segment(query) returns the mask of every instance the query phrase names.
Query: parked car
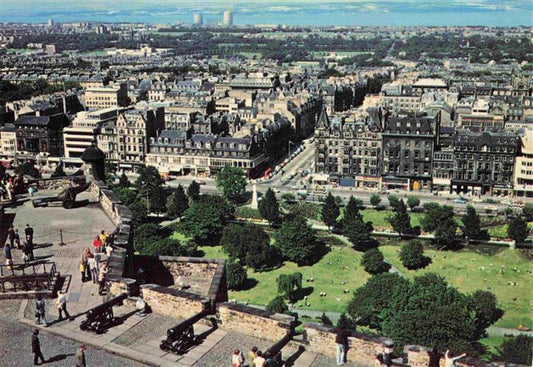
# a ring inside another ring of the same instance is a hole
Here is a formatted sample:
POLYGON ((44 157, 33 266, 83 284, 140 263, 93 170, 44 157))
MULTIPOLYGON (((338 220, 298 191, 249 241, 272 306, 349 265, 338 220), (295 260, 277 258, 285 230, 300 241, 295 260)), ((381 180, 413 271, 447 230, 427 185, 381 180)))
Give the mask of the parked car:
POLYGON ((466 198, 460 197, 455 199, 454 198, 453 203, 458 204, 465 204, 469 201, 466 198))

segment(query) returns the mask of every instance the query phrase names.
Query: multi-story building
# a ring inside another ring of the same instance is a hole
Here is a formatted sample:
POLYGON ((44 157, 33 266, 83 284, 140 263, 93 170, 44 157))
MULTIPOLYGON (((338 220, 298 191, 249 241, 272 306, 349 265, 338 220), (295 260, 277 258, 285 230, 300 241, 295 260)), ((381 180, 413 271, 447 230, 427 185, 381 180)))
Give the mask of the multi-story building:
POLYGON ((528 129, 520 139, 520 154, 515 158, 514 177, 514 195, 518 197, 533 197, 533 129, 528 129))
POLYGON ((481 132, 490 129, 503 129, 504 125, 504 110, 498 105, 493 105, 488 99, 482 98, 478 98, 473 104, 471 108, 472 113, 461 114, 463 113, 458 114, 457 124, 459 127, 473 131, 481 132))
POLYGON ((17 152, 17 144, 16 129, 14 124, 10 123, 11 124, 6 124, 0 128, 0 159, 8 161, 15 161, 17 152))
POLYGON ((440 115, 430 116, 423 113, 417 114, 407 114, 395 116, 386 116, 382 136, 382 148, 383 152, 382 159, 382 185, 388 188, 399 187, 409 190, 430 189, 432 184, 432 164, 433 154, 440 126, 440 115))
POLYGON ((93 87, 85 90, 85 104, 88 110, 102 109, 112 107, 124 107, 128 105, 127 89, 125 84, 121 84, 119 85, 101 87, 93 87))
POLYGON ((497 131, 474 132, 462 129, 455 132, 454 141, 454 172, 449 191, 464 192, 470 191, 475 194, 510 194, 512 190, 514 161, 518 151, 518 137, 514 134, 497 131))
POLYGON ((36 155, 40 153, 46 155, 57 157, 63 156, 63 130, 69 123, 68 117, 64 114, 57 114, 49 116, 32 116, 28 115, 20 116, 15 122, 17 141, 17 151, 22 154, 29 155, 36 155))
POLYGON ((336 117, 330 120, 324 108, 320 115, 316 131, 315 172, 321 174, 329 175, 329 183, 361 187, 378 187, 380 182, 381 131, 380 133, 380 120, 367 119, 367 121, 349 122, 342 118, 336 117))
POLYGON ((149 147, 148 142, 151 137, 155 137, 164 127, 164 109, 161 107, 156 109, 137 107, 134 109, 125 111, 118 116, 116 123, 110 122, 104 124, 100 130, 98 137, 98 147, 103 150, 107 158, 115 160, 120 168, 134 171, 140 166, 144 164, 146 155, 149 151, 149 147))
POLYGON ((166 107, 165 110, 165 130, 186 131, 190 129, 191 123, 195 117, 195 116, 199 114, 198 112, 181 112, 181 110, 173 107, 166 107))
POLYGON ((112 121, 116 121, 121 110, 116 107, 111 107, 105 109, 90 111, 79 112, 73 120, 70 126, 65 128, 63 132, 64 144, 64 157, 71 159, 72 163, 82 163, 81 158, 81 154, 95 141, 100 128, 105 122, 112 121))

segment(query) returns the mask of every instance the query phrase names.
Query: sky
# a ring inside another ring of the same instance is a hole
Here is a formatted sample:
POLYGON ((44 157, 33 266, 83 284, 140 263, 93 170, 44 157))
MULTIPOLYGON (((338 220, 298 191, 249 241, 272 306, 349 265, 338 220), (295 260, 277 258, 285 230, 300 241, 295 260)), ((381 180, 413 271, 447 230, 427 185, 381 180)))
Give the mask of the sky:
POLYGON ((336 22, 340 25, 377 23, 395 25, 492 25, 496 26, 523 25, 533 26, 533 0, 527 0, 345 0, 216 0, 212 1, 170 0, 153 0, 147 1, 131 0, 0 0, 0 21, 27 22, 44 22, 49 18, 59 21, 139 21, 152 23, 171 24, 179 22, 190 22, 193 12, 202 12, 206 18, 212 17, 214 22, 223 10, 233 10, 235 24, 253 24, 264 23, 287 24, 332 25, 336 22), (398 19, 392 15, 403 15, 405 19, 398 19), (418 14, 424 19, 416 19, 418 14))

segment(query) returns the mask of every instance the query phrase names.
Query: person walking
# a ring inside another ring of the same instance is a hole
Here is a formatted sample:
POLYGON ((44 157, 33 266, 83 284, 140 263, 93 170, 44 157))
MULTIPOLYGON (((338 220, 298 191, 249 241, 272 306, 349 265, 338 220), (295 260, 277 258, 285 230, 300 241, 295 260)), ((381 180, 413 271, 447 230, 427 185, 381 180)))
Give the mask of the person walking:
POLYGON ((456 367, 456 366, 455 362, 460 359, 466 356, 466 353, 463 354, 456 357, 453 357, 453 356, 450 351, 451 350, 447 350, 445 354, 445 367, 456 367))
POLYGON ((13 262, 12 258, 11 247, 9 243, 6 243, 3 249, 3 253, 6 260, 6 265, 10 267, 11 270, 13 270, 13 262))
POLYGON ((40 294, 37 296, 36 307, 36 311, 35 315, 36 319, 36 323, 37 325, 42 324, 47 327, 47 324, 45 312, 45 302, 40 294))
POLYGON ((93 256, 89 248, 87 246, 83 251, 81 256, 80 265, 80 269, 79 269, 82 274, 82 282, 84 282, 90 280, 90 272, 88 264, 88 260, 90 256, 93 256))
POLYGON ((248 365, 250 366, 254 366, 254 360, 256 356, 258 349, 256 346, 253 346, 250 351, 249 351, 247 355, 248 365))
POLYGON ((257 351, 256 356, 254 359, 254 367, 265 367, 266 363, 266 359, 262 357, 264 356, 263 355, 261 351, 257 351))
POLYGON ((71 315, 69 313, 67 309, 67 302, 66 295, 60 291, 57 292, 58 297, 56 303, 56 305, 58 309, 59 317, 59 321, 63 321, 63 314, 64 312, 66 318, 70 321, 72 321, 71 315))
POLYGON ((244 357, 240 351, 239 350, 235 350, 232 356, 232 367, 240 367, 244 366, 244 357))
POLYGON ((93 245, 95 253, 101 252, 100 251, 100 249, 102 245, 102 241, 100 239, 98 235, 97 235, 93 241, 93 245))
POLYGON ((76 359, 76 367, 86 367, 85 350, 85 345, 81 345, 78 350, 77 350, 75 355, 76 359))
POLYGON ((10 225, 9 229, 8 227, 8 237, 11 248, 13 248, 15 243, 14 241, 15 239, 15 230, 13 225, 10 225))
POLYGON ((29 225, 31 224, 26 224, 25 233, 26 241, 32 245, 33 245, 34 231, 34 229, 29 225))
POLYGON ((21 244, 20 235, 17 228, 16 230, 15 228, 14 238, 14 242, 17 249, 20 249, 22 247, 21 244))
POLYGON ((347 347, 348 343, 348 333, 345 329, 337 328, 336 333, 335 342, 337 346, 336 359, 336 366, 340 366, 345 364, 346 352, 347 347))
POLYGON ((99 273, 98 264, 96 260, 95 256, 90 256, 92 257, 88 257, 88 264, 89 270, 91 275, 90 276, 94 284, 97 284, 99 273))
POLYGON ((99 295, 102 295, 105 287, 105 278, 108 271, 107 270, 107 266, 106 262, 102 262, 100 265, 98 277, 99 287, 99 295))
POLYGON ((38 361, 39 361, 40 358, 42 365, 46 362, 43 355, 41 351, 40 342, 38 335, 39 335, 39 330, 34 328, 33 332, 32 339, 32 352, 34 355, 34 365, 39 365, 38 361))
POLYGON ((27 263, 34 260, 33 253, 33 245, 28 242, 25 242, 23 248, 24 259, 25 263, 27 263))

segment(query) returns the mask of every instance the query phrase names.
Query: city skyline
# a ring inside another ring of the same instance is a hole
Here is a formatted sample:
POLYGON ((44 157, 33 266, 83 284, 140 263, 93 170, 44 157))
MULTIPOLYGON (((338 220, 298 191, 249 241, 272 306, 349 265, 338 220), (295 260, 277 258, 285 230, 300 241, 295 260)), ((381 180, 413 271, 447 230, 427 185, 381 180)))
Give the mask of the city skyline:
POLYGON ((191 1, 172 1, 160 0, 153 2, 140 1, 128 2, 122 0, 111 2, 96 0, 81 4, 58 0, 47 0, 32 4, 28 7, 29 1, 3 0, 0 4, 0 20, 4 22, 17 22, 42 23, 51 18, 60 22, 85 21, 110 22, 144 22, 154 24, 192 23, 193 14, 200 12, 208 23, 220 18, 227 9, 233 11, 235 25, 258 24, 313 25, 318 26, 341 25, 399 25, 404 26, 433 25, 437 26, 450 25, 478 25, 495 26, 532 25, 533 5, 528 1, 470 0, 459 0, 438 4, 429 1, 397 0, 349 0, 338 0, 331 2, 312 0, 298 0, 269 2, 261 0, 252 4, 241 0, 231 1, 216 1, 200 5, 191 1))

